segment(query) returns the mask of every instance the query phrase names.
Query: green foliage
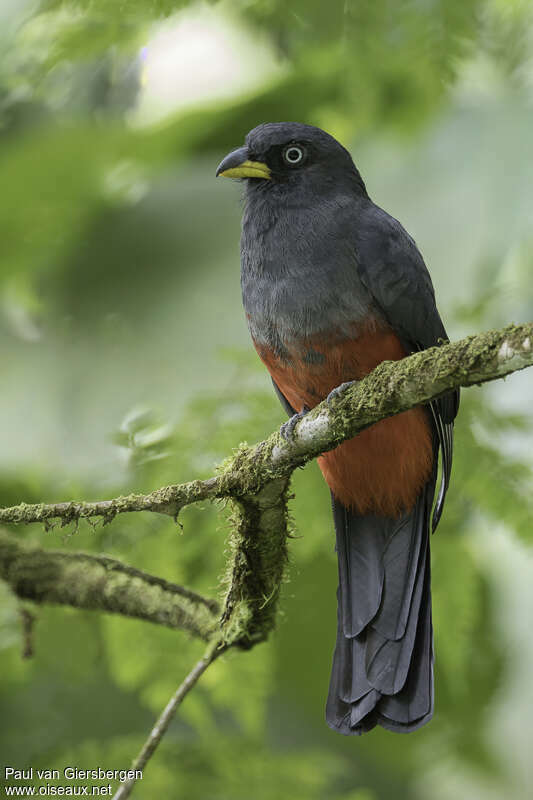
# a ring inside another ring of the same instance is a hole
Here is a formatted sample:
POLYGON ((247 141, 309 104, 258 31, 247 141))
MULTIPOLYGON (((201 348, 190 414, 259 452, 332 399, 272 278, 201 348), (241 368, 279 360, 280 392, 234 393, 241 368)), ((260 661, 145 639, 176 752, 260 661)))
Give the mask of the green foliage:
MULTIPOLYGON (((269 36, 273 46, 281 50, 287 67, 283 76, 250 97, 238 99, 231 106, 186 114, 150 134, 133 132, 119 122, 103 127, 93 113, 113 110, 111 89, 120 81, 124 55, 107 51, 111 44, 138 44, 146 22, 188 4, 169 2, 130 2, 102 3, 93 1, 75 3, 47 2, 42 13, 20 26, 18 47, 3 76, 7 86, 20 87, 47 105, 59 106, 61 112, 5 147, 0 165, 5 189, 0 204, 1 234, 5 249, 4 268, 11 274, 59 263, 99 209, 104 212, 109 199, 109 183, 116 169, 129 162, 148 177, 167 160, 184 158, 187 154, 232 146, 259 118, 297 118, 326 126, 345 137, 368 130, 376 119, 411 128, 421 123, 436 106, 468 39, 479 34, 475 16, 481 0, 447 3, 404 3, 391 14, 390 3, 330 3, 325 16, 322 3, 267 3, 242 3, 242 18, 269 36), (87 71, 87 59, 107 50, 96 71, 87 71), (25 236, 22 228, 26 219, 32 219, 32 236, 25 236), (84 112, 73 128, 71 116, 84 112), (24 219, 16 214, 22 206, 28 211, 24 219), (416 53, 418 64, 414 71, 410 59, 416 53), (83 82, 92 88, 87 94, 83 89, 83 82), (87 99, 80 110, 80 94, 87 99)), ((8 133, 17 103, 16 94, 7 95, 4 126, 8 133)))
POLYGON ((56 9, 71 9, 82 12, 100 14, 107 20, 112 20, 129 16, 141 20, 151 20, 170 15, 175 12, 190 4, 187 0, 110 0, 106 2, 102 0, 41 0, 40 9, 46 11, 56 9))

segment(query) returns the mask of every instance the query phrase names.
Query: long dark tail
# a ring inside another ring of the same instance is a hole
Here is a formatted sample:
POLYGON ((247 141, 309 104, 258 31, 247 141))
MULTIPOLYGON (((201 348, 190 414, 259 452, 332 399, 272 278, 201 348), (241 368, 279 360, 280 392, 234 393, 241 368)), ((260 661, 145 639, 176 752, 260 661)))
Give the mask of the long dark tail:
POLYGON ((431 613, 429 533, 431 508, 435 481, 431 479, 412 511, 396 520, 372 515, 360 516, 333 500, 339 570, 337 637, 325 718, 331 728, 343 734, 356 735, 369 731, 377 725, 398 732, 410 732, 429 721, 433 713, 433 641, 431 613))

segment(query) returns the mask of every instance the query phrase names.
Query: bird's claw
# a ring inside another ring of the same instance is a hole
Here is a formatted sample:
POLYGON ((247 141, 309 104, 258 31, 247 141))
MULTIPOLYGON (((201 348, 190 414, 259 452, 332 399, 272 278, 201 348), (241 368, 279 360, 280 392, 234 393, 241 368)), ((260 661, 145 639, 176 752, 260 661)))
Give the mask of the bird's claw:
POLYGON ((287 442, 292 438, 295 425, 308 413, 310 409, 304 406, 302 411, 294 414, 288 421, 281 425, 280 430, 280 434, 287 442))
POLYGON ((349 382, 344 382, 332 390, 327 396, 326 400, 328 407, 330 406, 332 401, 338 399, 338 396, 347 388, 353 385, 357 381, 347 381, 349 382))

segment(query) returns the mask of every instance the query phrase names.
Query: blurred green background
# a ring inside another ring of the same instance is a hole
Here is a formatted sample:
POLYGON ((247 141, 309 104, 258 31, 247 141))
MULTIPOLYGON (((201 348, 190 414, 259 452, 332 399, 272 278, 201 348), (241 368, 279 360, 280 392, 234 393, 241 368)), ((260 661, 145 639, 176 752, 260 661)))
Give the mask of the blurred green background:
MULTIPOLYGON (((450 337, 533 318, 533 6, 525 0, 296 0, 238 0, 209 4, 172 0, 1 0, 0 24, 0 504, 104 497, 204 476, 242 440, 259 441, 285 418, 250 344, 240 304, 238 240, 241 209, 239 185, 213 179, 217 163, 254 126, 263 121, 300 120, 324 127, 350 147, 373 199, 401 220, 418 242, 431 271, 450 337)), ((431 725, 405 737, 378 730, 363 738, 341 738, 326 727, 323 716, 335 630, 336 568, 328 493, 315 463, 295 475, 292 511, 298 536, 292 542, 278 628, 269 642, 248 653, 231 653, 215 664, 187 700, 135 792, 136 798, 344 800, 499 800, 531 797, 533 720, 532 377, 526 371, 496 385, 466 391, 457 427, 453 484, 439 533, 432 539, 436 665, 436 713, 431 725)), ((202 645, 176 632, 121 618, 56 608, 39 609, 33 659, 23 660, 17 602, 0 586, 0 760, 13 767, 125 768, 136 754, 156 714, 202 651, 202 645)), ((16 530, 48 546, 107 552, 158 575, 216 595, 224 563, 225 513, 207 506, 184 511, 181 531, 169 519, 134 514, 101 528, 16 530)))

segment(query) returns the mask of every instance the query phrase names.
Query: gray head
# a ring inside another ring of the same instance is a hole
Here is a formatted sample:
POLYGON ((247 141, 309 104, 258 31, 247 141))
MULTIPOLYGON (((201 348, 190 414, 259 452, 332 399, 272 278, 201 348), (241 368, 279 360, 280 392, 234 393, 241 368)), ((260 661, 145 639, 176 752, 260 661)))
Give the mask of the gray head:
POLYGON ((268 192, 275 189, 276 193, 305 187, 319 194, 333 187, 351 188, 359 194, 366 196, 366 189, 348 151, 333 137, 319 128, 296 122, 262 123, 247 134, 244 146, 230 153, 220 164, 216 174, 220 176, 245 179, 251 191, 268 192))

